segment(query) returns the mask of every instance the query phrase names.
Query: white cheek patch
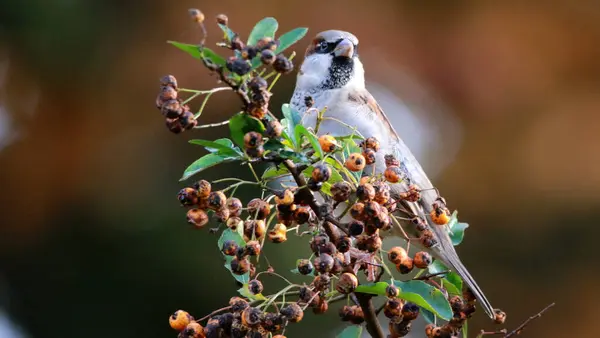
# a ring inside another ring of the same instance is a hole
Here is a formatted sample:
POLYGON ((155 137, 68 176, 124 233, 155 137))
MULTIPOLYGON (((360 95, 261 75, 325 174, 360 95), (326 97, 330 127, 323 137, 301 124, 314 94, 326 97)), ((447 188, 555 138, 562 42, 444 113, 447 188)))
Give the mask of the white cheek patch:
POLYGON ((317 87, 325 81, 329 73, 329 69, 331 64, 332 58, 329 54, 314 54, 307 57, 304 61, 298 74, 297 83, 297 88, 308 91, 317 87))

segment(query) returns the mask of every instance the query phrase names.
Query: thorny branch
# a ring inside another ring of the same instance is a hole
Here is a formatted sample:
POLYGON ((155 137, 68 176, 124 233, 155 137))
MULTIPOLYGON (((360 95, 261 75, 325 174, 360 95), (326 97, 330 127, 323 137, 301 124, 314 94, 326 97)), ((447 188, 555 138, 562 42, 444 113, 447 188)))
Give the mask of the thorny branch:
POLYGON ((536 314, 530 317, 526 320, 520 325, 511 332, 507 333, 507 329, 503 329, 496 331, 489 331, 481 330, 481 331, 476 338, 480 338, 487 335, 503 335, 503 338, 509 338, 520 334, 527 325, 532 321, 536 319, 541 317, 545 312, 555 305, 555 303, 551 303, 539 312, 536 314))

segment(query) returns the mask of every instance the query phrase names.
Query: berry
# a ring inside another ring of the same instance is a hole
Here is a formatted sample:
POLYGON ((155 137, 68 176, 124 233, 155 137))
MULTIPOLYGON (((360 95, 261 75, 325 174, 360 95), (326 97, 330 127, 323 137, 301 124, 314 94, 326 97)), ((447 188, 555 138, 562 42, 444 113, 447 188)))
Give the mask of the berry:
MULTIPOLYGON (((160 109, 165 102, 172 100, 176 100, 178 95, 177 94, 177 90, 171 86, 165 86, 161 88, 161 89, 158 100, 161 104, 158 108, 160 109)), ((171 117, 175 117, 177 116, 173 116, 171 117)))
POLYGON ((362 154, 365 159, 367 165, 370 165, 375 163, 376 161, 376 154, 374 150, 372 149, 366 149, 364 150, 363 150, 362 154))
POLYGON ((224 14, 220 14, 216 16, 216 20, 218 24, 224 25, 227 26, 228 24, 228 17, 224 14))
POLYGON ((381 213, 381 211, 382 207, 377 202, 373 201, 369 201, 364 203, 364 213, 367 218, 371 218, 376 216, 381 213))
POLYGON ((356 195, 358 199, 365 202, 368 201, 373 200, 375 196, 375 189, 372 185, 368 183, 364 183, 364 184, 359 185, 356 191, 356 195))
POLYGON ((204 329, 199 323, 195 322, 190 322, 181 333, 182 336, 188 338, 203 338, 204 336, 204 329))
POLYGON ((237 198, 232 197, 227 199, 227 208, 229 212, 230 217, 238 217, 241 215, 243 206, 241 201, 237 198))
POLYGON ((273 69, 278 73, 285 74, 289 73, 293 70, 294 66, 292 62, 284 56, 280 54, 281 55, 277 55, 275 60, 272 65, 273 69))
POLYGON ((169 318, 169 323, 172 328, 178 331, 180 331, 184 330, 187 326, 193 319, 190 314, 185 311, 181 310, 178 310, 172 314, 169 318))
POLYGON ((276 59, 276 57, 273 51, 269 49, 266 49, 261 52, 261 57, 260 55, 261 62, 265 65, 270 65, 274 63, 276 59))
POLYGON ((280 310, 280 313, 287 318, 290 322, 295 323, 299 322, 302 320, 303 316, 303 310, 298 304, 294 303, 285 307, 280 310))
POLYGON ((210 195, 211 191, 211 185, 208 181, 204 180, 197 181, 199 182, 194 183, 193 188, 197 190, 198 192, 198 196, 201 198, 206 198, 210 195))
POLYGON ((256 93, 261 92, 267 89, 268 85, 267 81, 263 78, 259 76, 255 76, 249 81, 248 86, 252 92, 256 93))
POLYGON ((271 120, 266 123, 266 135, 271 138, 280 138, 283 132, 283 127, 280 122, 275 120, 271 120))
POLYGON ((315 258, 313 262, 316 269, 319 273, 326 273, 330 271, 333 267, 335 262, 334 261, 333 257, 328 254, 322 253, 317 257, 315 258))
POLYGON ((181 121, 177 118, 171 119, 170 118, 166 118, 165 121, 166 127, 167 125, 168 130, 175 134, 179 134, 179 133, 183 132, 184 129, 180 122, 181 121))
POLYGON ((431 255, 427 252, 423 251, 419 251, 421 252, 418 252, 414 255, 413 260, 415 267, 416 267, 420 269, 424 269, 426 268, 432 263, 433 259, 431 255))
POLYGON ((177 81, 175 77, 172 75, 165 75, 160 79, 160 83, 161 87, 169 86, 176 90, 178 89, 177 81))
POLYGON ((347 201, 352 191, 351 185, 348 182, 344 181, 340 181, 332 185, 330 191, 334 200, 337 202, 342 202, 347 201))
POLYGON ((388 252, 388 257, 389 261, 396 265, 400 263, 403 260, 409 257, 408 254, 404 248, 398 246, 391 248, 388 252))
POLYGON ((412 258, 408 257, 404 258, 406 259, 401 260, 399 264, 396 265, 397 270, 402 274, 406 274, 410 273, 413 269, 414 266, 412 258))
POLYGON ((194 115, 191 111, 188 110, 184 110, 179 119, 182 126, 185 130, 189 130, 196 126, 197 125, 197 121, 194 115))
MULTIPOLYGON (((244 42, 241 39, 238 34, 236 34, 231 38, 231 42, 230 46, 231 50, 234 50, 239 51, 246 47, 245 46, 244 42)), ((247 60, 247 58, 244 58, 242 54, 242 58, 247 60)))
POLYGON ((418 306, 414 303, 410 302, 408 302, 403 305, 401 313, 402 313, 403 319, 411 321, 417 318, 419 314, 420 310, 418 306))
POLYGON ((230 71, 237 74, 238 75, 242 76, 250 72, 251 68, 251 64, 246 60, 239 58, 233 57, 229 57, 227 60, 226 64, 226 68, 230 71))
POLYGON ((494 320, 496 324, 504 324, 504 323, 506 319, 506 313, 499 309, 494 309, 495 316, 494 320))
POLYGON ((314 168, 311 174, 312 179, 317 182, 324 182, 329 180, 331 176, 332 171, 330 167, 323 163, 318 163, 314 165, 314 168))
POLYGON ((183 206, 190 206, 194 205, 198 203, 198 191, 192 188, 188 187, 187 187, 180 190, 177 196, 177 198, 182 205, 183 206))
POLYGON ((246 254, 250 256, 256 256, 260 254, 261 250, 261 246, 259 242, 257 241, 250 241, 246 243, 245 251, 245 255, 246 254))
POLYGON ((238 246, 236 241, 234 240, 228 240, 223 243, 223 245, 222 250, 223 254, 230 256, 234 256, 236 253, 238 249, 238 246))
POLYGON ((298 272, 303 275, 309 275, 313 273, 314 269, 313 264, 307 259, 302 259, 298 262, 297 266, 298 272))
POLYGON ((361 145, 362 145, 364 149, 371 149, 376 152, 379 151, 380 147, 380 144, 378 140, 374 137, 370 137, 366 139, 365 139, 361 145))
POLYGON ((359 202, 360 203, 356 203, 351 207, 350 212, 351 216, 356 220, 364 220, 366 216, 365 211, 364 213, 365 206, 364 204, 359 202))
POLYGON ((188 12, 193 22, 200 23, 198 24, 203 23, 203 22, 205 18, 204 14, 199 10, 197 9, 189 9, 188 12))
POLYGON ((279 223, 278 222, 273 229, 269 231, 268 237, 271 242, 276 243, 282 243, 286 241, 287 239, 287 227, 283 224, 279 223))
POLYGON ((384 205, 384 206, 388 211, 388 213, 392 213, 396 211, 397 209, 397 201, 392 198, 390 198, 384 205))
POLYGON ((214 191, 209 194, 208 199, 208 207, 213 210, 217 211, 225 208, 227 201, 227 199, 225 195, 222 191, 214 191))
POLYGON ((256 148, 246 149, 245 153, 250 157, 253 158, 258 158, 262 156, 264 152, 265 151, 263 146, 262 145, 256 148))
POLYGON ((264 220, 245 220, 244 223, 244 240, 248 241, 254 238, 261 239, 265 234, 266 228, 264 220))
POLYGON ((257 308, 253 307, 248 307, 242 312, 241 317, 242 324, 248 327, 253 328, 260 326, 263 316, 263 314, 261 310, 257 308))
POLYGON ((318 140, 321 148, 323 152, 328 153, 335 151, 339 146, 336 139, 333 136, 329 135, 321 135, 318 140))
POLYGON ((324 298, 320 298, 319 301, 315 307, 313 307, 313 313, 316 314, 321 314, 325 313, 328 309, 328 303, 324 298))
POLYGON ((294 196, 293 192, 289 189, 284 190, 284 191, 276 193, 275 198, 274 198, 277 205, 284 205, 288 206, 293 204, 294 200, 294 196))
POLYGON ((298 206, 294 212, 294 217, 295 221, 299 224, 303 224, 307 223, 310 219, 311 213, 309 207, 302 206, 298 206))
POLYGON ((386 293, 387 297, 391 298, 395 298, 399 296, 400 290, 393 284, 389 284, 387 288, 386 289, 386 293))
POLYGON ((462 299, 458 296, 453 296, 448 299, 449 303, 454 313, 458 313, 461 312, 464 306, 464 303, 462 299))
POLYGON ((470 288, 465 288, 463 291, 463 297, 465 301, 471 303, 476 301, 476 298, 474 294, 470 288))
POLYGON ((375 197, 375 201, 380 204, 384 204, 388 202, 390 199, 390 187, 387 183, 383 182, 376 182, 372 184, 376 191, 375 197))
POLYGON ((345 167, 349 170, 353 172, 357 172, 363 170, 366 164, 366 163, 365 159, 362 154, 356 153, 352 153, 348 158, 345 163, 345 167))
POLYGON ((220 210, 219 210, 214 213, 214 216, 217 221, 221 223, 226 223, 230 216, 230 214, 229 209, 225 208, 224 208, 220 210))
POLYGON ((193 209, 188 210, 186 217, 187 217, 187 222, 193 225, 198 229, 202 228, 208 223, 209 219, 208 215, 204 210, 195 208, 193 209))
POLYGON ((381 237, 377 234, 375 234, 372 236, 367 237, 367 239, 365 243, 365 249, 369 252, 375 252, 380 249, 382 245, 382 241, 381 237))
POLYGON ((228 312, 218 316, 217 322, 218 320, 218 327, 227 332, 230 331, 234 320, 234 316, 233 313, 228 312))
MULTIPOLYGON (((284 325, 285 324, 285 320, 284 319, 280 314, 276 313, 265 313, 262 319, 261 325, 264 330, 268 332, 273 332, 280 331, 284 325)), ((275 337, 282 337, 284 336, 278 335, 274 336, 275 337)))
POLYGON ((402 179, 402 174, 401 169, 397 166, 388 166, 384 172, 384 176, 387 181, 391 183, 398 183, 403 180, 402 179))
POLYGON ((400 198, 407 201, 412 202, 416 202, 420 200, 421 196, 419 187, 413 184, 409 186, 408 191, 400 193, 400 198))
POLYGON ((307 183, 307 187, 311 190, 313 191, 317 191, 321 190, 323 183, 323 182, 314 181, 312 178, 310 178, 307 183))
POLYGON ((434 207, 430 212, 430 216, 433 222, 434 223, 438 225, 444 225, 448 223, 450 219, 449 215, 447 214, 449 213, 446 208, 443 208, 435 206, 434 207))
POLYGON ((348 227, 349 235, 353 237, 356 237, 362 234, 364 230, 364 223, 360 221, 354 220, 353 220, 349 223, 348 227))
POLYGON ((161 107, 161 112, 163 116, 170 119, 174 119, 179 117, 183 112, 183 110, 179 101, 177 100, 170 100, 165 102, 164 102, 162 106, 161 107))
POLYGON ((404 304, 403 304, 402 300, 395 298, 391 298, 393 299, 388 299, 384 306, 384 314, 386 317, 391 319, 400 317, 401 313, 401 310, 404 304))
POLYGON ((259 280, 255 279, 254 279, 250 281, 249 280, 248 285, 249 291, 254 295, 261 294, 263 290, 263 286, 261 282, 259 280))
POLYGON ((429 248, 436 244, 437 240, 435 239, 432 231, 428 229, 423 230, 419 238, 420 243, 424 246, 424 247, 429 248))
POLYGON ((244 137, 244 145, 246 149, 252 149, 256 148, 262 144, 262 136, 261 134, 257 132, 252 131, 247 133, 246 133, 244 137))
POLYGON ((396 159, 394 155, 389 154, 384 156, 384 159, 386 167, 395 166, 400 166, 400 162, 396 159))
POLYGON ((348 252, 350 249, 352 245, 352 242, 350 237, 346 236, 343 236, 339 237, 335 245, 336 245, 337 250, 342 253, 348 252))
POLYGON ((259 198, 255 198, 250 201, 247 206, 248 212, 251 217, 254 218, 263 220, 267 218, 271 211, 271 205, 259 198))
POLYGON ((250 271, 250 267, 251 265, 250 261, 246 258, 242 258, 234 257, 230 263, 230 267, 232 272, 237 275, 243 275, 248 272, 250 271))
POLYGON ((353 292, 357 288, 359 283, 357 277, 353 274, 348 272, 344 272, 346 273, 341 274, 336 284, 336 290, 342 294, 349 294, 353 292))
MULTIPOLYGON (((237 227, 243 225, 242 219, 236 216, 230 216, 226 223, 227 227, 233 231, 237 231, 237 227)), ((231 210, 230 213, 231 215, 231 210)))
POLYGON ((274 40, 270 37, 262 37, 264 38, 259 39, 256 44, 256 48, 262 51, 262 50, 267 49, 271 49, 274 42, 274 40))

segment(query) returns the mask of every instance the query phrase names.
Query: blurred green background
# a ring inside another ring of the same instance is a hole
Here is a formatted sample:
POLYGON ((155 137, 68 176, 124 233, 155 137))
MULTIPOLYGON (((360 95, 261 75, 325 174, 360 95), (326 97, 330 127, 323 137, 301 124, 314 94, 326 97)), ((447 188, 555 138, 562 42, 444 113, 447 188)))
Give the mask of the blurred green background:
MULTIPOLYGON (((199 63, 164 42, 169 39, 195 43, 201 36, 187 18, 187 8, 199 7, 207 17, 211 45, 221 35, 212 19, 219 13, 228 14, 232 27, 244 35, 265 15, 278 18, 281 32, 300 26, 310 27, 309 34, 294 49, 302 55, 310 36, 333 27, 354 32, 361 41, 361 57, 376 96, 421 158, 451 206, 472 226, 458 252, 494 305, 508 312, 507 327, 513 327, 554 300, 558 305, 524 332, 523 337, 597 337, 596 314, 600 255, 596 247, 600 184, 600 8, 595 1, 394 1, 172 1, 2 1, 0 2, 0 296, 0 312, 26 337, 175 337, 166 320, 171 312, 182 307, 199 317, 225 304, 237 288, 222 264, 213 235, 189 229, 174 195, 184 184, 177 181, 186 165, 202 154, 201 148, 187 144, 187 138, 215 138, 227 132, 224 128, 172 135, 154 105, 160 76, 173 73, 185 88, 207 89, 215 83, 199 63), (399 104, 410 107, 406 121, 399 104)), ((289 337, 332 337, 341 326, 333 312, 325 316, 307 315, 304 323, 287 331, 289 337)), ((236 110, 238 103, 232 93, 219 93, 210 101, 202 122, 221 122, 236 110)), ((270 259, 279 271, 288 271, 306 244, 296 240, 287 245, 267 247, 270 259)), ((290 74, 276 86, 274 108, 289 99, 296 79, 290 74)), ((206 172, 204 178, 239 175, 236 165, 206 172)), ((470 323, 471 333, 492 326, 481 313, 470 323)), ((0 329, 1 338, 20 337, 0 329)))

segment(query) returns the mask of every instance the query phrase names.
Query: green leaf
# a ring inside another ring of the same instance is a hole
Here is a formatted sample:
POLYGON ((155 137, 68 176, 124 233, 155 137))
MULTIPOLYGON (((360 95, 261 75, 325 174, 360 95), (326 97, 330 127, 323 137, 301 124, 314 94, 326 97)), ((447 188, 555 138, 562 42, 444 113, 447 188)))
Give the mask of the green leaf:
POLYGON ((450 282, 445 278, 442 278, 443 283, 443 287, 449 294, 456 295, 461 295, 462 293, 455 285, 450 282))
POLYGON ((394 281, 394 284, 401 289, 399 298, 412 302, 423 308, 432 312, 444 320, 449 320, 452 316, 452 311, 447 299, 441 291, 433 286, 422 281, 416 280, 410 280, 405 282, 401 281, 394 281))
POLYGON ((323 159, 323 152, 320 146, 319 141, 316 135, 308 130, 303 125, 299 124, 295 126, 294 133, 295 138, 299 143, 300 146, 300 141, 302 136, 306 137, 311 144, 313 149, 320 159, 323 159))
POLYGON ((218 25, 224 33, 225 36, 228 41, 230 41, 235 37, 235 33, 226 25, 225 25, 218 23, 218 25))
POLYGON ((192 56, 194 58, 199 60, 203 57, 209 59, 214 63, 220 66, 224 66, 226 62, 225 59, 210 49, 206 47, 200 48, 200 46, 192 44, 187 44, 174 41, 166 41, 169 43, 192 56))
POLYGON ((252 30, 249 36, 248 40, 247 45, 255 45, 261 38, 266 37, 274 38, 276 32, 278 28, 278 23, 276 19, 271 17, 266 17, 257 23, 252 30))
POLYGON ((462 294, 463 285, 463 281, 461 277, 457 273, 453 272, 449 272, 444 279, 446 284, 446 282, 447 282, 451 284, 458 290, 457 294, 462 294))
POLYGON ((226 157, 230 157, 239 158, 243 156, 243 153, 237 147, 233 148, 233 143, 228 139, 220 139, 220 142, 214 141, 210 141, 198 139, 194 139, 189 141, 189 143, 204 146, 209 152, 226 157), (226 144, 230 143, 231 145, 226 144))
POLYGON ((278 38, 279 42, 279 45, 274 54, 279 54, 286 50, 286 49, 290 47, 305 36, 309 28, 299 27, 285 33, 278 38))
POLYGON ((428 266, 428 272, 431 274, 437 274, 448 270, 448 269, 440 260, 436 259, 428 266))
POLYGON ((420 311, 424 319, 430 324, 434 324, 435 322, 435 316, 432 312, 425 309, 421 309, 420 311))
POLYGON ((194 162, 186 168, 180 181, 183 181, 196 174, 204 170, 224 162, 229 162, 235 159, 228 157, 224 157, 220 155, 210 153, 204 156, 194 162))
MULTIPOLYGON (((203 47, 201 52, 203 57, 210 60, 213 63, 219 66, 220 66, 224 67, 226 64, 226 60, 218 54, 216 53, 212 50, 206 47, 203 47)), ((238 74, 233 74, 236 75, 238 74)))
POLYGON ((341 333, 336 336, 336 338, 360 338, 362 334, 362 326, 358 325, 353 325, 345 328, 341 333))
POLYGON ((300 122, 300 118, 297 112, 291 108, 289 104, 282 104, 282 113, 284 117, 281 121, 282 127, 283 125, 284 131, 283 136, 291 142, 294 147, 296 147, 296 141, 294 135, 295 130, 295 126, 300 122))
MULTIPOLYGON (((223 249, 222 248, 224 243, 229 240, 233 240, 237 243, 239 247, 244 247, 246 244, 240 232, 242 227, 238 227, 238 231, 233 231, 230 229, 225 229, 221 235, 217 243, 219 250, 223 249)), ((225 266, 230 272, 235 279, 239 282, 243 284, 247 284, 249 280, 249 272, 243 275, 234 274, 231 270, 230 264, 233 258, 232 256, 223 255, 225 259, 225 266)))
POLYGON ((460 244, 464 238, 464 233, 466 229, 469 225, 466 223, 462 223, 458 222, 457 211, 454 211, 448 224, 448 228, 450 231, 450 237, 453 245, 456 246, 460 244))
POLYGON ((252 294, 249 289, 248 283, 244 283, 246 284, 243 284, 242 288, 238 289, 238 293, 242 296, 251 300, 267 300, 267 299, 264 295, 260 294, 252 294))
POLYGON ((360 293, 364 293, 378 295, 386 295, 386 288, 390 285, 386 282, 376 282, 378 283, 374 283, 362 284, 357 287, 355 291, 360 293))
POLYGON ((467 338, 468 336, 468 320, 465 320, 462 327, 462 336, 463 338, 467 338))
POLYGON ((255 131, 261 133, 265 132, 265 128, 262 122, 256 118, 242 112, 240 112, 232 117, 229 122, 231 137, 236 144, 243 148, 244 146, 244 135, 251 131, 255 131))
POLYGON ((264 179, 268 179, 270 178, 284 175, 289 174, 289 171, 284 167, 280 165, 279 167, 275 166, 270 167, 263 173, 262 177, 263 181, 264 179))

